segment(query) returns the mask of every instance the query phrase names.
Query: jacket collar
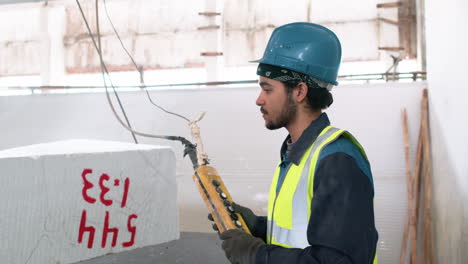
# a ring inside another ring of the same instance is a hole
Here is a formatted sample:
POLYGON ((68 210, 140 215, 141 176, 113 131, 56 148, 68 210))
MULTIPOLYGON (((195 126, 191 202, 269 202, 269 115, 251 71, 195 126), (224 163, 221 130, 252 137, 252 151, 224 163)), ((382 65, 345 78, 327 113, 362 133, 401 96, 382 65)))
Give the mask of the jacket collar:
MULTIPOLYGON (((287 160, 292 162, 296 165, 299 165, 302 157, 306 151, 310 146, 316 139, 323 129, 330 125, 330 122, 326 113, 322 113, 317 119, 312 121, 310 125, 306 128, 297 141, 293 145, 291 150, 288 154, 286 158, 287 160)), ((290 140, 290 135, 288 135, 282 144, 280 156, 282 161, 286 161, 283 158, 285 155, 287 148, 287 141, 290 140)))

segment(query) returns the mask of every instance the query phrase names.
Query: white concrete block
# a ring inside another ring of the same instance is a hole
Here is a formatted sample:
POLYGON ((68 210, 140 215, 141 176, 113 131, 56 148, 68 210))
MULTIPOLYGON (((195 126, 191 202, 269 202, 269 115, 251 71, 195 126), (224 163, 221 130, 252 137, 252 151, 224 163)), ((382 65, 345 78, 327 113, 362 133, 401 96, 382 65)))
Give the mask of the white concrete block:
POLYGON ((0 151, 0 198, 3 204, 0 216, 0 262, 11 264, 19 263, 52 264, 72 263, 106 254, 165 242, 179 238, 179 225, 177 207, 175 168, 175 155, 169 147, 112 142, 81 140, 74 140, 35 145, 0 151))

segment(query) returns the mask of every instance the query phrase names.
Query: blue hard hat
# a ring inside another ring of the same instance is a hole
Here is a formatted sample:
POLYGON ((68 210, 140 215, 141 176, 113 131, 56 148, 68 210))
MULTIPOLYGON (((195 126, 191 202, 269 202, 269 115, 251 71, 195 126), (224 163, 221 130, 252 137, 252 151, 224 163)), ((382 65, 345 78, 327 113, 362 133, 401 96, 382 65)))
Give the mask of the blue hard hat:
POLYGON ((309 75, 322 81, 336 85, 338 86, 337 77, 341 59, 341 45, 339 40, 335 34, 329 29, 317 24, 301 22, 297 22, 284 25, 277 28, 273 31, 262 58, 251 62, 256 62, 273 65, 309 75))

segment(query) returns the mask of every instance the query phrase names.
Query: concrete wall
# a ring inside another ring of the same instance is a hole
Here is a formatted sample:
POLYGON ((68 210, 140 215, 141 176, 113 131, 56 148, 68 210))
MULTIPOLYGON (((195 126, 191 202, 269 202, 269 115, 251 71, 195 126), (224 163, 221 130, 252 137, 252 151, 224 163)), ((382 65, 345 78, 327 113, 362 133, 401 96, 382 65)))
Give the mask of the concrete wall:
POLYGON ((438 263, 468 263, 468 189, 468 142, 466 138, 466 131, 468 127, 468 108, 466 101, 468 94, 468 89, 466 69, 468 69, 468 34, 462 27, 468 23, 466 13, 468 2, 463 0, 450 0, 443 3, 436 0, 426 0, 427 62, 431 128, 434 193, 434 213, 437 255, 438 263))
POLYGON ((35 2, 46 1, 44 0, 2 0, 0 3, 1 4, 15 4, 25 2, 35 2))
POLYGON ((35 3, 29 3, 18 5, 0 5, 0 15, 2 23, 0 23, 0 44, 2 52, 0 54, 0 75, 19 75, 40 74, 41 54, 36 51, 41 50, 41 34, 44 35, 40 25, 41 8, 38 8, 39 4, 35 3), (32 18, 29 23, 24 23, 24 17, 32 18))
MULTIPOLYGON (((223 52, 223 65, 228 66, 246 65, 249 60, 261 58, 265 44, 274 28, 286 23, 300 21, 309 21, 326 25, 338 34, 343 44, 343 61, 390 61, 389 52, 377 50, 380 46, 394 47, 400 45, 398 27, 391 24, 380 22, 379 17, 398 21, 398 12, 397 8, 379 9, 375 7, 381 0, 350 1, 334 0, 296 0, 294 5, 281 0, 253 0, 227 1, 213 0, 180 1, 162 0, 107 0, 107 9, 110 16, 126 47, 139 65, 148 68, 198 67, 208 64, 211 58, 199 55, 203 52, 223 52), (204 11, 219 12, 223 15, 215 19, 197 14, 204 11), (219 25, 220 29, 200 29, 210 25, 219 25), (212 32, 219 32, 219 43, 212 45, 217 36, 212 32)), ((100 70, 99 58, 92 43, 75 1, 56 0, 47 2, 18 4, 14 5, 0 5, 0 47, 3 51, 0 57, 0 75, 45 74, 43 84, 62 85, 63 72, 85 72, 100 70)), ((104 60, 112 70, 133 69, 133 65, 121 47, 107 18, 104 6, 101 1, 99 16, 104 60)), ((95 1, 83 0, 81 2, 91 30, 96 31, 95 13, 95 1)))
MULTIPOLYGON (((266 214, 269 184, 279 157, 279 148, 286 134, 284 130, 272 131, 265 129, 258 107, 254 103, 259 91, 258 87, 230 88, 215 87, 204 89, 151 91, 152 99, 170 110, 195 120, 203 110, 208 113, 200 123, 202 136, 213 166, 217 168, 236 201, 250 207, 258 214, 266 214)), ((375 180, 375 200, 377 225, 380 235, 379 246, 381 263, 398 263, 406 208, 406 194, 404 157, 400 111, 405 106, 408 110, 410 129, 411 146, 414 153, 419 125, 419 107, 423 83, 388 84, 337 86, 333 92, 335 101, 328 113, 334 125, 348 129, 360 140, 367 152, 371 162, 375 180)), ((131 135, 119 125, 113 116, 102 93, 87 94, 58 94, 0 97, 0 114, 1 134, 0 149, 49 141, 83 138, 132 142, 131 135)), ((173 146, 177 159, 176 170, 181 231, 212 232, 210 224, 206 219, 207 211, 192 181, 192 169, 188 159, 182 159, 182 146, 178 143, 139 137, 141 143, 173 146)), ((190 137, 186 121, 163 113, 150 104, 143 92, 127 92, 119 94, 134 128, 144 132, 190 137)))

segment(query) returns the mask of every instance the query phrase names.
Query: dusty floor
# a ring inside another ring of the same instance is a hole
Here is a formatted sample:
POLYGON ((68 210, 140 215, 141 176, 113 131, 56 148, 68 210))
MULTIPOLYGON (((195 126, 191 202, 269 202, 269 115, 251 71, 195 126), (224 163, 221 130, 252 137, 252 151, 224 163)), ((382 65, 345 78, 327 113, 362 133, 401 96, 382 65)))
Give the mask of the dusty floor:
POLYGON ((133 250, 104 256, 76 263, 77 264, 190 264, 229 264, 221 248, 221 243, 216 233, 207 233, 181 232, 181 236, 179 240, 174 241, 154 246, 150 246, 133 250))

